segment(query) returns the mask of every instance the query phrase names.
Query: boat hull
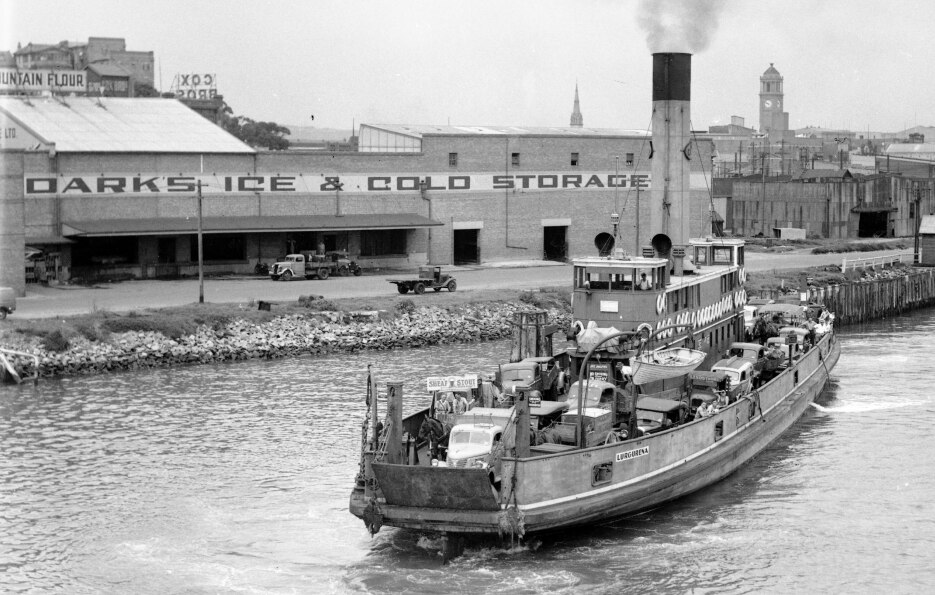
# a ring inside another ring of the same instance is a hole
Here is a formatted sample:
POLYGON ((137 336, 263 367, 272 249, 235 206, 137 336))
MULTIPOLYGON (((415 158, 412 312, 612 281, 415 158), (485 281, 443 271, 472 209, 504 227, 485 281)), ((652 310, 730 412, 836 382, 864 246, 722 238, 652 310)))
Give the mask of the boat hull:
POLYGON ((501 491, 495 492, 483 470, 430 468, 374 463, 378 486, 386 486, 384 490, 355 489, 351 499, 351 511, 359 517, 374 501, 384 524, 412 529, 469 534, 502 534, 507 531, 525 535, 602 522, 634 514, 696 491, 723 479, 761 452, 798 420, 822 391, 841 352, 833 333, 829 333, 790 367, 751 394, 710 417, 638 439, 583 449, 541 454, 533 447, 531 458, 503 460, 501 491))

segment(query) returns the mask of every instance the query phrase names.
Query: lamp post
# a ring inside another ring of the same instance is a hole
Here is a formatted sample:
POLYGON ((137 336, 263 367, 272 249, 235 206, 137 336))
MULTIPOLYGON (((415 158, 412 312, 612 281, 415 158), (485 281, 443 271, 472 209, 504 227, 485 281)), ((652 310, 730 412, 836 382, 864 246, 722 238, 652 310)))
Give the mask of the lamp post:
MULTIPOLYGON (((427 196, 427 185, 425 179, 420 179, 419 186, 420 195, 423 200, 428 202, 428 217, 430 221, 432 218, 432 199, 427 196)), ((427 249, 426 253, 427 257, 427 264, 431 264, 432 260, 431 256, 432 238, 432 230, 430 226, 428 230, 427 249)))

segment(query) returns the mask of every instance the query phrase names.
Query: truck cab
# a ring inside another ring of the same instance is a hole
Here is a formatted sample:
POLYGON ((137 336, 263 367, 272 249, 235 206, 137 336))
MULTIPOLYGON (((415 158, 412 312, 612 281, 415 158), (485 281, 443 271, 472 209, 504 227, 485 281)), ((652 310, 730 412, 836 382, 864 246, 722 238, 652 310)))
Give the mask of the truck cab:
POLYGON ((649 434, 661 432, 684 422, 688 416, 688 407, 682 401, 652 397, 640 397, 637 402, 637 436, 643 436, 649 434))
POLYGON ((538 390, 543 398, 555 400, 565 392, 565 382, 566 374, 562 365, 561 357, 567 357, 566 353, 559 356, 550 356, 530 357, 517 362, 506 364, 501 364, 499 370, 499 380, 504 392, 514 394, 518 388, 526 387, 533 390, 538 390))
POLYGON ((712 367, 712 372, 723 372, 727 374, 730 379, 730 387, 728 393, 731 402, 735 401, 740 396, 752 390, 752 385, 754 377, 754 365, 751 361, 741 357, 731 357, 717 362, 712 367))

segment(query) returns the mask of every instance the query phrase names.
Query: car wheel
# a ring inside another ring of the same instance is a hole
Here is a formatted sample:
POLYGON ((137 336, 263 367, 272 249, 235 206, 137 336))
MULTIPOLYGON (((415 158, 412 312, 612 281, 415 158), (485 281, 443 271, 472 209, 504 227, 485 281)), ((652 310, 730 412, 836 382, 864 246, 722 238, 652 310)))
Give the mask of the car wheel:
POLYGON ((414 293, 419 294, 423 294, 425 290, 425 285, 422 283, 417 283, 414 287, 414 293))
POLYGON ((447 288, 449 292, 453 292, 456 290, 457 286, 456 281, 452 280, 448 283, 447 288))
POLYGON ((289 281, 293 278, 293 274, 291 270, 287 270, 280 275, 280 280, 285 281, 289 281))
POLYGON ((349 268, 345 265, 343 265, 338 268, 338 275, 342 277, 345 277, 349 275, 349 268))
POLYGON ((0 308, 0 320, 2 320, 6 318, 7 316, 7 312, 6 308, 0 308))
POLYGON ((398 293, 403 294, 404 294, 408 293, 409 289, 406 285, 402 284, 398 284, 397 287, 398 293))
POLYGON ((360 267, 356 267, 353 272, 354 276, 359 276, 362 274, 362 270, 360 267))
POLYGON ((322 268, 318 269, 318 277, 323 280, 328 279, 330 272, 328 268, 322 268))

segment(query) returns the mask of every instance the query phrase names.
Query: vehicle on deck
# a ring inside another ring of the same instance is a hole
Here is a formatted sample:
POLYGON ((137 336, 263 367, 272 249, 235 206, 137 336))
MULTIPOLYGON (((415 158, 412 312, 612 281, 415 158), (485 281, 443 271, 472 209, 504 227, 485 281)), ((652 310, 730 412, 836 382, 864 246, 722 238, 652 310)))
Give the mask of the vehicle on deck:
POLYGON ((454 277, 447 273, 442 272, 442 267, 438 266, 420 266, 418 277, 413 279, 389 279, 388 282, 397 285, 397 289, 400 294, 405 294, 411 291, 417 294, 423 294, 426 289, 431 289, 438 293, 441 289, 446 289, 450 292, 456 291, 457 283, 454 277))
POLYGON ((517 388, 522 387, 539 391, 542 398, 556 400, 565 393, 566 383, 567 354, 562 354, 551 356, 529 357, 518 362, 503 364, 499 366, 497 377, 503 391, 509 393, 515 393, 517 388))
POLYGON ((754 363, 750 360, 740 357, 732 357, 720 360, 713 365, 711 369, 712 372, 725 372, 730 378, 730 397, 732 403, 740 395, 744 394, 752 390, 755 377, 754 363))
POLYGON ((637 435, 642 436, 663 431, 684 422, 688 419, 688 404, 683 401, 669 399, 649 397, 642 397, 637 400, 637 435))

